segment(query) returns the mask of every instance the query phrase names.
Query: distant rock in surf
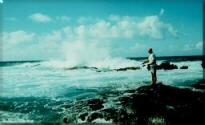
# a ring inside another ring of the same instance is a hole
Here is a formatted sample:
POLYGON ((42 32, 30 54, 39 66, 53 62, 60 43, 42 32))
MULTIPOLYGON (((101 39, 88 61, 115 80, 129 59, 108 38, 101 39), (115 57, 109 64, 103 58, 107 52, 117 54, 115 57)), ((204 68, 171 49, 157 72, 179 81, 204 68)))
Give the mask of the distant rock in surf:
POLYGON ((77 67, 65 68, 63 69, 66 70, 71 70, 84 69, 89 69, 94 70, 99 69, 95 67, 81 66, 75 66, 77 67))
POLYGON ((118 71, 122 71, 133 70, 137 70, 141 68, 139 67, 127 67, 115 69, 105 68, 90 67, 86 66, 75 66, 77 67, 64 68, 64 70, 73 70, 84 69, 88 69, 93 70, 97 72, 103 72, 118 71))
POLYGON ((137 70, 141 68, 139 67, 125 67, 125 68, 113 69, 116 71, 122 71, 133 70, 137 70))
POLYGON ((188 66, 181 66, 180 69, 188 69, 188 66))
POLYGON ((158 64, 156 67, 159 71, 160 69, 169 70, 178 69, 178 66, 174 64, 169 63, 171 62, 166 61, 162 62, 159 66, 158 64))

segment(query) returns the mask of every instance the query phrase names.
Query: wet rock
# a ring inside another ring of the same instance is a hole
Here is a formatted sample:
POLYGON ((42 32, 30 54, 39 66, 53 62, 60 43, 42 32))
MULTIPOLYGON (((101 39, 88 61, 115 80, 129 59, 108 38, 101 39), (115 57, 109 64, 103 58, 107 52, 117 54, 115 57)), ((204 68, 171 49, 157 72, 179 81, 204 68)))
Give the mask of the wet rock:
POLYGON ((198 92, 194 92, 189 89, 181 89, 161 84, 159 84, 155 86, 143 86, 137 89, 137 94, 136 92, 129 96, 120 97, 119 100, 124 107, 130 107, 132 111, 132 116, 129 115, 128 120, 132 121, 137 118, 136 122, 141 125, 142 124, 147 124, 151 123, 149 119, 150 117, 154 116, 159 115, 163 117, 161 120, 160 124, 166 122, 166 124, 191 123, 192 123, 197 120, 198 121, 202 121, 201 115, 196 112, 201 112, 202 114, 205 110, 205 106, 201 106, 205 104, 205 94, 203 93, 198 92), (188 117, 188 120, 184 120, 187 119, 188 117))
POLYGON ((180 69, 188 69, 188 66, 181 66, 180 69))
POLYGON ((132 97, 128 96, 121 96, 123 97, 119 97, 119 101, 120 101, 122 105, 127 105, 132 101, 132 97))
POLYGON ((202 64, 201 65, 204 70, 205 68, 205 58, 204 60, 205 56, 202 61, 202 64))
POLYGON ((121 93, 121 95, 115 95, 119 96, 111 101, 120 102, 116 108, 110 107, 111 108, 102 109, 102 104, 105 102, 101 99, 91 99, 87 101, 87 105, 96 108, 92 108, 92 112, 88 112, 80 115, 79 118, 87 122, 92 122, 96 119, 101 118, 114 123, 120 124, 124 124, 135 125, 135 124, 142 125, 165 125, 188 124, 198 124, 204 121, 203 115, 200 114, 205 112, 205 93, 199 92, 195 92, 190 89, 182 89, 166 85, 160 83, 155 86, 144 86, 137 88, 132 89, 134 90, 128 90, 130 95, 121 93))
POLYGON ((127 112, 123 109, 121 109, 120 111, 119 109, 118 116, 118 120, 120 123, 128 123, 130 121, 127 122, 128 118, 128 116, 127 112))
POLYGON ((113 69, 116 71, 122 71, 133 70, 137 70, 141 68, 139 67, 125 67, 125 68, 113 69))
POLYGON ((83 66, 78 66, 78 67, 64 68, 64 70, 73 70, 82 69, 86 69, 97 70, 98 68, 97 67, 93 67, 83 66))
POLYGON ((116 120, 118 116, 117 110, 113 108, 107 108, 109 109, 104 109, 100 112, 102 112, 105 119, 105 120, 109 120, 112 119, 114 121, 118 121, 116 120))
POLYGON ((86 113, 83 113, 79 115, 79 118, 83 121, 85 121, 87 116, 88 116, 88 115, 87 111, 86 113))
POLYGON ((159 66, 158 64, 156 67, 159 71, 160 69, 169 70, 178 69, 177 65, 173 64, 169 63, 171 62, 166 61, 162 62, 159 66))
POLYGON ((87 122, 91 122, 96 119, 101 118, 103 118, 103 114, 98 112, 93 112, 95 113, 92 113, 88 116, 87 121, 87 122))
POLYGON ((191 86, 197 89, 201 89, 204 90, 205 88, 205 79, 202 79, 200 80, 196 83, 192 85, 191 86))
POLYGON ((166 125, 166 119, 162 116, 152 116, 154 117, 149 117, 148 120, 148 125, 166 125))
POLYGON ((107 109, 101 110, 101 111, 103 115, 104 119, 108 121, 111 120, 115 123, 123 123, 127 122, 128 118, 128 114, 125 110, 124 108, 119 108, 117 109, 113 108, 109 108, 107 109))
POLYGON ((74 122, 72 120, 66 117, 64 118, 63 119, 63 123, 64 123, 68 124, 74 122))
POLYGON ((142 94, 142 92, 144 97, 137 95, 138 98, 133 98, 136 100, 134 104, 138 110, 139 117, 147 118, 148 117, 154 115, 159 114, 163 116, 167 119, 170 124, 187 123, 192 123, 196 121, 202 121, 201 116, 196 112, 201 112, 201 113, 205 111, 205 107, 201 105, 205 104, 205 94, 203 93, 194 92, 188 89, 181 89, 169 86, 166 86, 162 84, 160 84, 156 86, 158 87, 153 88, 150 86, 145 86, 138 89, 138 92, 142 94), (168 107, 166 106, 169 105, 168 107))
POLYGON ((116 109, 112 108, 107 108, 109 109, 103 109, 102 112, 109 114, 116 114, 117 113, 116 109))
POLYGON ((100 99, 90 99, 92 100, 88 100, 87 104, 92 110, 96 110, 100 109, 104 107, 103 105, 104 101, 100 99))

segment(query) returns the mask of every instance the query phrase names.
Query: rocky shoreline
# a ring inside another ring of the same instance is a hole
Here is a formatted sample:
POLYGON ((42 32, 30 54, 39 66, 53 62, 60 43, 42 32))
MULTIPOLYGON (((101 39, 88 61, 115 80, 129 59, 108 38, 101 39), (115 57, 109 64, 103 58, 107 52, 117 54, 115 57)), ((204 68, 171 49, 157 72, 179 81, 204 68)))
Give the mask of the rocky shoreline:
MULTIPOLYGON (((205 102, 205 91, 195 91, 198 90, 204 90, 204 88, 200 88, 199 86, 195 87, 197 84, 193 85, 191 90, 190 88, 179 88, 166 85, 160 83, 155 86, 148 85, 124 91, 109 92, 102 94, 95 98, 83 100, 75 104, 77 105, 80 111, 80 107, 84 107, 84 111, 79 113, 76 117, 78 123, 102 123, 100 122, 117 124, 142 125, 169 125, 186 124, 198 125, 204 122, 205 102)), ((68 123, 71 122, 68 117, 63 118, 64 123, 68 123)), ((202 79, 201 84, 205 83, 202 79)))
MULTIPOLYGON (((64 68, 64 70, 73 70, 84 69, 88 69, 93 70, 97 72, 102 72, 117 71, 121 71, 134 70, 138 70, 142 68, 139 66, 126 67, 122 68, 112 69, 102 68, 92 67, 84 66, 80 66, 78 67, 64 68)), ((188 69, 189 67, 185 65, 184 65, 180 67, 179 67, 175 64, 171 63, 168 61, 163 61, 162 63, 156 66, 156 69, 159 70, 167 70, 182 69, 188 69)))

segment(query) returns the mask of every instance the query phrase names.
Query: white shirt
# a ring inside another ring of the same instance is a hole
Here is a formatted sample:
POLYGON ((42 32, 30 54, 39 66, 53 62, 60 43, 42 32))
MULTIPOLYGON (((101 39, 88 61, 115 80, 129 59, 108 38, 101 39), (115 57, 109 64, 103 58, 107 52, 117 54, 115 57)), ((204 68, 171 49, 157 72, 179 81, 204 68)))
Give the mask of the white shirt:
POLYGON ((151 53, 148 58, 149 62, 153 62, 151 63, 154 64, 156 63, 156 55, 155 57, 154 53, 151 53))

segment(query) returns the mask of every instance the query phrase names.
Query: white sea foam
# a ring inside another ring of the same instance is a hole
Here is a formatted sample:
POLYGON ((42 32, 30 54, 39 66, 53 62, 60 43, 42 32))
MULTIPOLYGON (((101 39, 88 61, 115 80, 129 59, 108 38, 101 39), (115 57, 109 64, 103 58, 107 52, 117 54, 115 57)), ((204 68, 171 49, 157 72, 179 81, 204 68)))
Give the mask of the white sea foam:
POLYGON ((34 121, 30 119, 28 114, 16 113, 10 112, 0 111, 1 118, 0 119, 0 123, 34 123, 34 121))
POLYGON ((98 118, 93 121, 91 122, 96 123, 112 123, 112 121, 110 120, 106 120, 102 118, 98 118))

